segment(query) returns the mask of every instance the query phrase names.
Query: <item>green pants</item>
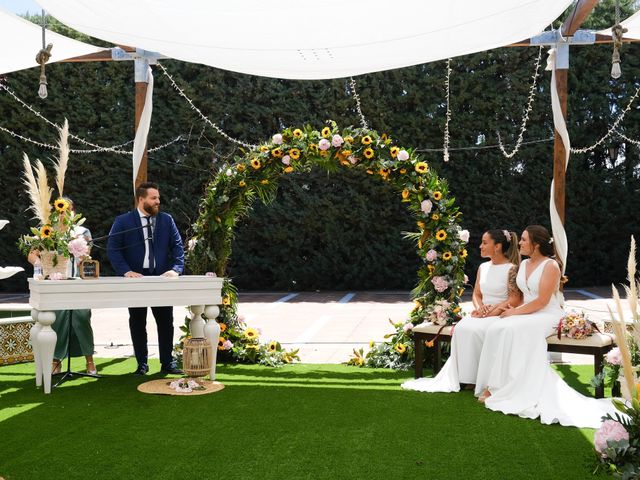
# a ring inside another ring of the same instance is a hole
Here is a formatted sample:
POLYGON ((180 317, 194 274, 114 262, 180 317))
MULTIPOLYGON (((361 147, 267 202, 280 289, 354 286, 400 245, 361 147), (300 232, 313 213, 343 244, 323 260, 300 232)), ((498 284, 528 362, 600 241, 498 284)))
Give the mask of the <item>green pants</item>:
POLYGON ((91 326, 91 310, 82 309, 80 310, 66 310, 56 311, 56 319, 52 327, 57 335, 57 340, 54 354, 54 358, 59 359, 67 358, 70 349, 71 357, 80 356, 93 355, 94 351, 94 343, 93 332, 91 326))

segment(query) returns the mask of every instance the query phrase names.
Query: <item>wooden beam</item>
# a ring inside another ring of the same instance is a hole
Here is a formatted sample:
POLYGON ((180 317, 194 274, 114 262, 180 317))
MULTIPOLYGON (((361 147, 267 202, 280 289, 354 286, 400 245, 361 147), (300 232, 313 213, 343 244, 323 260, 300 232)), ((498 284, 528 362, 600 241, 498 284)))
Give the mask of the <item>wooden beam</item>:
MULTIPOLYGON (((62 63, 77 63, 84 62, 107 61, 113 61, 112 56, 111 49, 106 49, 101 51, 89 54, 71 58, 59 61, 62 63)), ((135 48, 127 46, 118 46, 123 50, 128 53, 133 53, 137 50, 135 48)))
POLYGON ((561 32, 564 37, 573 36, 598 3, 598 0, 579 0, 573 10, 565 20, 561 28, 561 32))

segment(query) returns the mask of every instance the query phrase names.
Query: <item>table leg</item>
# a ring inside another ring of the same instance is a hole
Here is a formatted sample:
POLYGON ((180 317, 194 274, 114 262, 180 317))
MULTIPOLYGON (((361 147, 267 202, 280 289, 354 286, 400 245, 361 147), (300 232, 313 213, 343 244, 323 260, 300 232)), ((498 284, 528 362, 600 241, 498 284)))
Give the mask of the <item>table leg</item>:
POLYGON ((216 319, 220 312, 217 305, 208 305, 204 307, 204 314, 207 319, 207 321, 204 327, 204 334, 205 338, 208 338, 212 346, 212 358, 210 374, 210 380, 215 381, 218 341, 220 334, 220 327, 216 319))
POLYGON ((36 382, 36 386, 39 387, 42 385, 42 376, 43 378, 42 370, 40 362, 40 356, 38 346, 37 337, 42 328, 42 324, 38 323, 38 310, 32 308, 31 312, 31 316, 34 321, 34 325, 30 329, 29 341, 32 348, 34 358, 35 368, 36 382))
MULTIPOLYGON (((205 322, 202 316, 203 311, 204 313, 204 305, 190 305, 191 319, 189 327, 190 333, 193 338, 205 338, 204 331, 205 322)), ((216 343, 217 345, 217 338, 216 343)))
POLYGON ((44 389, 44 393, 49 394, 51 391, 51 383, 52 365, 57 336, 51 325, 55 322, 56 316, 54 311, 40 311, 37 316, 39 322, 42 326, 36 337, 36 341, 38 353, 40 360, 41 371, 43 376, 44 389))

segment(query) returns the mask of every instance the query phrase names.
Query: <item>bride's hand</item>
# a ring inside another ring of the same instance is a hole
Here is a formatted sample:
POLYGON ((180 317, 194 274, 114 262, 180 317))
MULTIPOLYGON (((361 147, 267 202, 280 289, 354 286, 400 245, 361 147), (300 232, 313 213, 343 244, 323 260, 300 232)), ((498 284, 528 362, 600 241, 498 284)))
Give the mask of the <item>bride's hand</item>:
POLYGON ((481 317, 485 317, 494 307, 491 305, 484 305, 478 309, 481 317))
POLYGON ((508 304, 506 308, 504 310, 499 316, 502 318, 504 318, 516 314, 515 310, 516 309, 509 304, 508 304))

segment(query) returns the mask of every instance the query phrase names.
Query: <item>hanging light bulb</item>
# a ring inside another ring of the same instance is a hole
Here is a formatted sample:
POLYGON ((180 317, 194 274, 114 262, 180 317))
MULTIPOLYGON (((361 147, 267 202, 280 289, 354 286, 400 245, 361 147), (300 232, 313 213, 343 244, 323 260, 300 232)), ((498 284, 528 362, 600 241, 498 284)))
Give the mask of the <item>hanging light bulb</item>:
POLYGON ((613 62, 612 64, 611 73, 611 78, 616 79, 620 78, 622 72, 621 71, 620 63, 619 61, 617 62, 613 62))
POLYGON ((48 95, 47 88, 47 83, 45 82, 40 84, 38 92, 38 96, 42 99, 46 99, 48 95))

